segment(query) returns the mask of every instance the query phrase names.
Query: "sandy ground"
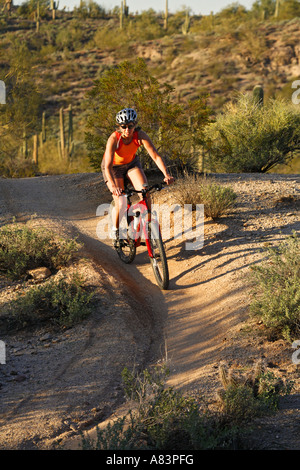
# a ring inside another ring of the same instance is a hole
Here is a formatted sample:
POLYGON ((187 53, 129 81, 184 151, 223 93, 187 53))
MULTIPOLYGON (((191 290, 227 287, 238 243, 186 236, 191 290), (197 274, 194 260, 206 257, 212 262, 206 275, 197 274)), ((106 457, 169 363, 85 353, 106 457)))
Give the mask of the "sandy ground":
MULTIPOLYGON (((5 336, 6 364, 0 364, 0 449, 33 449, 80 448, 79 432, 89 430, 110 418, 125 405, 120 378, 123 367, 142 368, 165 360, 170 368, 169 384, 188 392, 199 390, 210 400, 219 386, 218 365, 223 359, 237 367, 248 367, 261 357, 266 359, 270 367, 285 378, 291 378, 297 382, 293 395, 284 399, 278 415, 258 424, 253 438, 256 448, 273 449, 300 449, 299 428, 300 422, 299 369, 291 360, 292 347, 282 341, 269 342, 263 336, 241 333, 249 314, 249 267, 263 259, 266 244, 275 244, 294 230, 299 231, 299 175, 216 175, 218 182, 231 186, 238 195, 235 207, 229 215, 216 221, 205 220, 205 243, 200 250, 186 250, 186 240, 170 238, 165 241, 170 274, 170 289, 162 292, 157 286, 144 248, 140 248, 133 264, 127 265, 121 263, 108 240, 99 240, 96 231, 101 218, 96 215, 98 205, 110 202, 110 197, 97 173, 17 179, 0 179, 0 223, 22 222, 34 226, 43 226, 67 236, 77 237, 83 246, 80 259, 76 266, 94 289, 98 302, 93 314, 80 325, 63 331, 42 330, 5 336)), ((1 279, 0 302, 8 302, 18 287, 1 279)), ((157 202, 172 203, 172 189, 157 194, 157 202)))

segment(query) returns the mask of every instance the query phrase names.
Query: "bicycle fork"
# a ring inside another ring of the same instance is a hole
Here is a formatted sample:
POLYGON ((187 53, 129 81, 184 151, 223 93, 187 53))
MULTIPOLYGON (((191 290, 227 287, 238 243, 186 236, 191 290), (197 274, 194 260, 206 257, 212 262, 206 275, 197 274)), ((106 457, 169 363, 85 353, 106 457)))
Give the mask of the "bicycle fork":
POLYGON ((156 221, 152 218, 150 213, 150 217, 148 211, 144 210, 142 213, 139 209, 131 211, 131 219, 130 223, 132 224, 133 228, 133 237, 135 242, 135 246, 137 247, 142 245, 147 247, 148 254, 150 258, 153 258, 152 246, 149 238, 151 234, 149 230, 149 225, 150 221, 152 225, 156 221), (141 242, 141 229, 144 236, 145 242, 141 242))

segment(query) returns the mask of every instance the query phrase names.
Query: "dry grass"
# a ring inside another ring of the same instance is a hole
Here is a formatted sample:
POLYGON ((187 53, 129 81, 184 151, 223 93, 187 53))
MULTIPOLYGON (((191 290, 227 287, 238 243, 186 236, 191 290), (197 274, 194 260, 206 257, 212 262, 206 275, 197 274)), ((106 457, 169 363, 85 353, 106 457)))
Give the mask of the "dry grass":
POLYGON ((178 179, 173 192, 176 202, 181 205, 190 204, 195 208, 197 204, 204 204, 204 215, 209 218, 216 219, 226 214, 233 207, 236 197, 236 195, 233 190, 229 187, 219 185, 210 177, 206 177, 196 174, 185 174, 183 177, 178 179))

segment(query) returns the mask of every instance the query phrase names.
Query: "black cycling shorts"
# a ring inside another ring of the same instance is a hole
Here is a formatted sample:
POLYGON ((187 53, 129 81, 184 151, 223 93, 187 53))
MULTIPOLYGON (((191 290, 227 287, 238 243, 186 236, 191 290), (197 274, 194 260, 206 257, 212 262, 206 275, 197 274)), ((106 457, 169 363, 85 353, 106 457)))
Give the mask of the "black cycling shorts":
MULTIPOLYGON (((113 165, 113 174, 115 178, 124 180, 131 170, 135 168, 140 168, 142 171, 142 166, 138 156, 135 156, 135 157, 130 163, 121 165, 113 165)), ((105 173, 105 168, 104 157, 102 161, 101 168, 102 172, 105 183, 108 181, 107 177, 105 173)))

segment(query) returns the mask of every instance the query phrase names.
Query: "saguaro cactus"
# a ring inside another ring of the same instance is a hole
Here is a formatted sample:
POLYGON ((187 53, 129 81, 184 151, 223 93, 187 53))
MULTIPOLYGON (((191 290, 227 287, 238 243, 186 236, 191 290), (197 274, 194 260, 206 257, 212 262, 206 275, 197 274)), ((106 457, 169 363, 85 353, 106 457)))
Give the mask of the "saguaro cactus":
POLYGON ((53 1, 55 0, 50 0, 50 8, 52 12, 52 19, 55 20, 56 16, 56 11, 58 8, 59 2, 53 1))
POLYGON ((69 119, 68 136, 68 155, 71 156, 73 152, 74 147, 73 134, 73 120, 72 105, 69 105, 68 112, 69 119))
POLYGON ((38 164, 38 136, 36 133, 33 137, 33 161, 37 166, 38 164))
POLYGON ((39 32, 40 22, 40 14, 39 1, 37 2, 36 17, 36 32, 39 32))
POLYGON ((22 150, 23 158, 27 158, 28 156, 28 151, 27 138, 26 129, 24 125, 23 136, 23 143, 22 150))
POLYGON ((165 9, 164 25, 164 29, 167 30, 168 26, 168 0, 166 0, 165 9))
POLYGON ((128 17, 129 12, 129 8, 126 4, 126 0, 123 0, 123 4, 124 12, 125 17, 128 17))
POLYGON ((70 106, 66 109, 60 108, 59 115, 60 130, 59 149, 59 153, 62 159, 68 159, 72 154, 74 149, 73 132, 73 118, 72 105, 68 105, 70 106), (68 124, 67 135, 65 138, 65 127, 64 112, 68 113, 68 124))
POLYGON ((253 97, 255 101, 259 106, 263 106, 264 98, 264 91, 262 86, 260 85, 256 85, 253 90, 253 97))
POLYGON ((9 16, 10 16, 13 4, 13 0, 5 0, 4 7, 3 5, 2 11, 4 12, 6 9, 9 16))
POLYGON ((190 25, 190 20, 189 11, 190 10, 186 9, 185 20, 182 26, 182 32, 185 36, 188 33, 190 25))
POLYGON ((279 7, 281 2, 280 0, 276 0, 275 8, 274 17, 277 18, 278 18, 279 14, 279 7))
POLYGON ((42 114, 42 142, 45 142, 46 140, 46 115, 45 110, 42 114))
POLYGON ((121 0, 120 15, 120 29, 123 29, 123 23, 124 11, 124 7, 123 0, 121 0))
POLYGON ((63 108, 60 108, 59 112, 60 120, 60 144, 61 156, 63 160, 65 157, 65 140, 64 127, 64 123, 63 108))

